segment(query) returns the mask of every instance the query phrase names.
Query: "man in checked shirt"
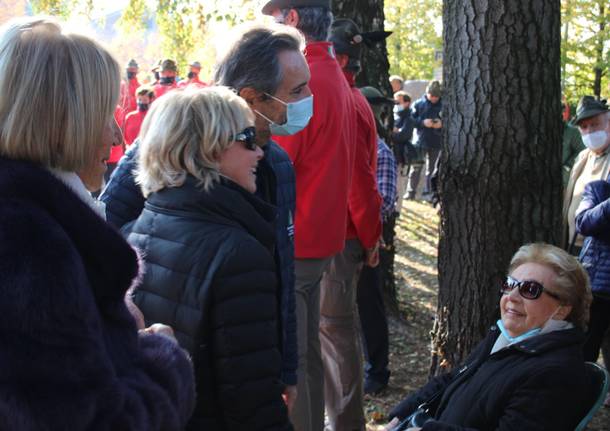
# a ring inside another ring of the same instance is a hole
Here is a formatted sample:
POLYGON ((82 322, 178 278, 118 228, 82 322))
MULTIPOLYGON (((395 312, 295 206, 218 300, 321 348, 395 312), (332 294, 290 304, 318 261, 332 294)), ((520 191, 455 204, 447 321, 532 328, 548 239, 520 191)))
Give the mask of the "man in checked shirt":
MULTIPOLYGON (((365 372, 364 393, 377 394, 387 387, 390 375, 388 367, 388 354, 389 350, 388 327, 382 296, 382 278, 381 265, 375 267, 364 266, 361 272, 357 290, 357 300, 361 322, 363 338, 363 349, 365 357, 365 372)), ((387 228, 392 228, 397 197, 397 166, 393 153, 381 137, 379 132, 383 127, 379 117, 384 104, 393 105, 393 100, 385 98, 380 91, 372 87, 365 87, 360 90, 369 103, 375 115, 377 127, 377 185, 382 198, 381 214, 385 232, 387 228)))

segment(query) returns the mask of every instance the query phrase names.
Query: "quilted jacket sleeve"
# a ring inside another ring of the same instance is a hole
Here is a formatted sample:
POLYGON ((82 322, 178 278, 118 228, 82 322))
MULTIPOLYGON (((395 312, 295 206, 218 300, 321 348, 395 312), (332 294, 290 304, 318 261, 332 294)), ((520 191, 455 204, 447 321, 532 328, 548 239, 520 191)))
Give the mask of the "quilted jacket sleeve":
POLYGON ((134 170, 137 166, 138 152, 139 141, 136 141, 122 158, 112 175, 109 182, 100 197, 100 200, 104 202, 106 206, 106 215, 107 221, 118 229, 137 218, 143 210, 145 200, 140 188, 135 182, 134 170))
POLYGON ((217 379, 218 398, 226 428, 233 430, 292 430, 286 407, 281 396, 284 386, 280 380, 282 361, 278 343, 279 336, 277 294, 277 284, 272 255, 254 239, 239 242, 228 254, 214 281, 214 303, 212 313, 212 329, 215 375, 217 379))
POLYGON ((604 240, 610 240, 610 183, 600 180, 587 184, 583 193, 581 202, 576 212, 576 229, 579 234, 586 236, 592 236, 604 240))

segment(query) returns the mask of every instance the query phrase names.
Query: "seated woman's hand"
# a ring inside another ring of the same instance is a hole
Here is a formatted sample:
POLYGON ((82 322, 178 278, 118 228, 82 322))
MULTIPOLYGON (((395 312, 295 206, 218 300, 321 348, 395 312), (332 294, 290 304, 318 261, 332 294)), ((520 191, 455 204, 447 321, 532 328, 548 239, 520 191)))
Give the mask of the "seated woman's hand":
POLYGON ((170 326, 158 323, 156 323, 140 331, 147 334, 153 334, 165 336, 173 341, 177 342, 173 330, 170 326))

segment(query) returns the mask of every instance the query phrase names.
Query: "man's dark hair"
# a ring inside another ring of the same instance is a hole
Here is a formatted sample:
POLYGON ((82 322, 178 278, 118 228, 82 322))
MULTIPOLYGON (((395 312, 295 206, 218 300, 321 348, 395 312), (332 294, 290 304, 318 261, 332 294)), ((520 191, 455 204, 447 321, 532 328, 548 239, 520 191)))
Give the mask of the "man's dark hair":
POLYGON ((278 56, 281 51, 296 51, 301 52, 304 46, 303 36, 296 30, 287 26, 267 26, 255 25, 247 28, 233 44, 224 56, 216 65, 214 76, 215 84, 231 87, 238 92, 245 87, 250 87, 262 92, 274 95, 283 79, 282 70, 278 56))
POLYGON ((297 11, 299 18, 297 29, 301 31, 305 36, 305 37, 314 41, 325 41, 328 39, 330 27, 333 20, 333 14, 327 7, 296 7, 294 8, 287 8, 281 9, 283 17, 286 18, 290 10, 293 9, 297 11))

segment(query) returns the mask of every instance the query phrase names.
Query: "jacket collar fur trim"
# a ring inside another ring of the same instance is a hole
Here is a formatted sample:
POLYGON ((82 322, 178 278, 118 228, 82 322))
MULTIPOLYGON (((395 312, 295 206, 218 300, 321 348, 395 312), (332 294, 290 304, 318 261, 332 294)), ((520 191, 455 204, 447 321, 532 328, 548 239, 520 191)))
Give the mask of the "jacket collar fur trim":
MULTIPOLYGON (((47 170, 31 162, 13 160, 0 157, 0 200, 8 204, 12 202, 29 205, 47 213, 50 219, 59 224, 71 241, 81 257, 92 289, 97 301, 121 299, 138 274, 138 260, 135 252, 116 230, 106 223, 68 187, 47 170)), ((58 256, 59 261, 63 256, 58 256)))

